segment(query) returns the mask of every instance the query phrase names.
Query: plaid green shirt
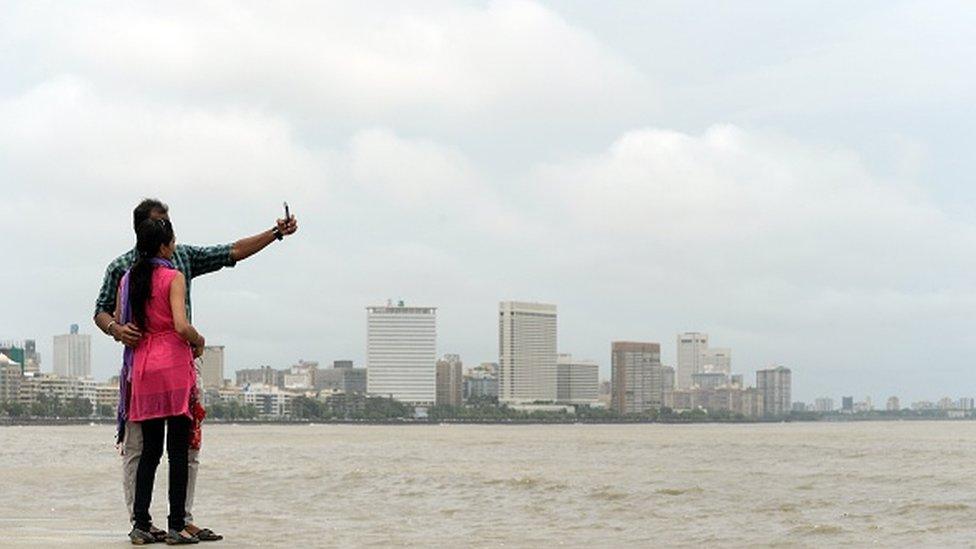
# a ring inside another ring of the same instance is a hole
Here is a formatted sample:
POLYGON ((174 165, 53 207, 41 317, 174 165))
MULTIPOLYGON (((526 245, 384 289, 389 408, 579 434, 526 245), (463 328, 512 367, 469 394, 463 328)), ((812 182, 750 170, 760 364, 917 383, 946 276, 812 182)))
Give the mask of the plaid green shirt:
MULTIPOLYGON (((232 267, 237 263, 231 256, 232 244, 203 247, 177 244, 172 260, 176 268, 184 274, 187 286, 186 301, 187 315, 188 319, 192 318, 190 294, 191 280, 195 277, 217 271, 224 267, 232 267)), ((108 265, 96 303, 95 310, 95 316, 100 312, 115 313, 117 293, 121 279, 137 258, 137 253, 134 249, 119 256, 108 265)))

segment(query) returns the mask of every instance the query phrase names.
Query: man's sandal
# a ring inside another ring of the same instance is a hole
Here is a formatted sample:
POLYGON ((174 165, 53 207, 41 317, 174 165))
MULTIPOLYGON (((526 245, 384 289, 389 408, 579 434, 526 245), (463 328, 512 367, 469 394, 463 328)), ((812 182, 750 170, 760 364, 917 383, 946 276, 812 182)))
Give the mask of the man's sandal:
POLYGON ((202 528, 194 535, 201 541, 219 541, 223 539, 222 535, 217 534, 208 528, 202 528))

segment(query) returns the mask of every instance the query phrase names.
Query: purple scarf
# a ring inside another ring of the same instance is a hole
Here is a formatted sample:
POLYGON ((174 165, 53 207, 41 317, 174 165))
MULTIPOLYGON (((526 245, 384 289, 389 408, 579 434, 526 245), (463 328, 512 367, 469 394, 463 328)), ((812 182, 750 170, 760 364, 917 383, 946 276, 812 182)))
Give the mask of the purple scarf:
MULTIPOLYGON (((119 402, 117 408, 117 442, 122 443, 125 432, 125 425, 128 418, 128 406, 130 394, 132 366, 133 366, 134 349, 126 346, 123 351, 123 360, 119 378, 119 402)), ((131 268, 123 275, 120 286, 120 315, 119 324, 124 325, 132 321, 132 311, 129 299, 129 281, 131 268)), ((158 257, 149 260, 156 266, 163 266, 173 269, 174 265, 171 261, 158 257)))

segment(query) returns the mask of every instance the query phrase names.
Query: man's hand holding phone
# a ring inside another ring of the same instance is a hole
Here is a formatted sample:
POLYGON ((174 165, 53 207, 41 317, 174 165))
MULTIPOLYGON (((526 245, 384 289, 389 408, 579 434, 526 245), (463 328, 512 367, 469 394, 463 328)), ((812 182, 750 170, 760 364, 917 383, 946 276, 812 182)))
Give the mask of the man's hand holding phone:
POLYGON ((298 229, 297 220, 295 216, 291 215, 287 203, 284 203, 285 217, 282 219, 278 219, 276 223, 277 231, 283 236, 287 236, 295 233, 298 229))

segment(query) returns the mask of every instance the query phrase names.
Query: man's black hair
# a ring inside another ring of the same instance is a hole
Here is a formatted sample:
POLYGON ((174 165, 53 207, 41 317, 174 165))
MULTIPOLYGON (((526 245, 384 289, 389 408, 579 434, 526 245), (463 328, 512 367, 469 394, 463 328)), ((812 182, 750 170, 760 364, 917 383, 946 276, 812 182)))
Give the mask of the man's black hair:
POLYGON ((133 212, 134 229, 137 230, 142 222, 150 218, 153 211, 159 211, 163 213, 168 213, 168 206, 159 200, 147 198, 145 199, 137 205, 133 212))

